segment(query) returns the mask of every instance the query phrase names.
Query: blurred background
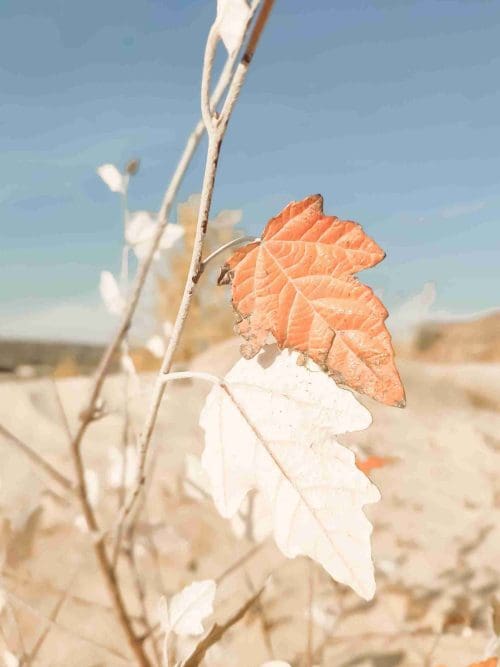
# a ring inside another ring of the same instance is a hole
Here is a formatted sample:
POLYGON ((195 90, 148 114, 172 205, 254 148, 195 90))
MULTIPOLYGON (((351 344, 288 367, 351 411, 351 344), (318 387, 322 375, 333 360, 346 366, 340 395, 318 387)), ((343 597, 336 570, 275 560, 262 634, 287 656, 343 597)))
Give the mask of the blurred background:
MULTIPOLYGON (((498 557, 500 506, 500 302, 499 298, 500 208, 500 3, 484 0, 277 1, 223 143, 206 253, 243 234, 258 236, 266 223, 290 201, 321 192, 327 214, 358 221, 388 254, 384 261, 361 277, 384 300, 408 397, 407 410, 392 410, 365 400, 375 418, 370 430, 344 439, 361 457, 382 457, 381 467, 371 472, 384 500, 371 510, 379 593, 375 602, 365 605, 317 572, 316 663, 378 667, 417 665, 458 667, 482 656, 492 636, 491 602, 500 589, 498 557)), ((121 640, 91 559, 78 559, 87 541, 79 512, 42 483, 39 474, 12 439, 27 443, 71 478, 65 418, 74 430, 91 375, 119 320, 123 300, 153 231, 162 198, 188 137, 199 120, 199 84, 206 37, 216 3, 198 0, 89 0, 83 3, 54 0, 2 0, 0 7, 0 231, 0 527, 1 585, 21 602, 0 601, 0 640, 14 656, 29 655, 49 619, 119 649, 121 640)), ((194 577, 214 576, 256 542, 221 521, 204 493, 192 495, 195 458, 202 451, 197 415, 207 390, 188 383, 178 389, 162 413, 156 438, 160 454, 148 511, 132 549, 145 577, 143 599, 132 584, 126 594, 140 624, 154 623, 158 595, 175 591, 194 577), (172 434, 176 447, 166 448, 164 433, 172 434)), ((90 430, 86 453, 97 509, 110 518, 126 488, 127 466, 133 466, 133 430, 140 427, 149 389, 169 337, 191 253, 206 147, 204 137, 182 184, 129 338, 136 396, 128 414, 120 401, 123 390, 118 357, 104 392, 109 416, 90 430)), ((247 634, 210 659, 208 665, 253 665, 274 655, 305 666, 302 637, 309 576, 302 561, 287 563, 266 606, 248 621, 247 634)), ((215 264, 202 278, 177 359, 177 367, 224 373, 239 356, 228 293, 216 286, 215 264)), ((112 665, 124 662, 88 641, 85 645, 58 628, 36 651, 39 665, 112 665)), ((245 576, 257 583, 263 570, 281 562, 267 541, 245 576)), ((248 587, 245 578, 229 584, 227 600, 248 587)))

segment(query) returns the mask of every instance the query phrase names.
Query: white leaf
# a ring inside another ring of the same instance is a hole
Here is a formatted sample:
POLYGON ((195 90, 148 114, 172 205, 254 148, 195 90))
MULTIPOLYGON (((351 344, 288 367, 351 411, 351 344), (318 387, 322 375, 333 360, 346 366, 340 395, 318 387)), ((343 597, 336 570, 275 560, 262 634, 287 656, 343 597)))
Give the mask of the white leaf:
POLYGON ((74 521, 74 525, 78 530, 84 534, 86 534, 89 532, 87 522, 83 514, 79 514, 75 516, 74 521))
POLYGON ((217 0, 217 17, 216 21, 220 36, 229 54, 233 53, 240 47, 246 25, 250 14, 250 10, 245 0, 217 0))
POLYGON ((150 240, 154 233, 156 222, 156 217, 154 213, 147 211, 136 211, 130 213, 126 225, 125 236, 126 240, 132 247, 150 240))
POLYGON ((157 358, 163 358, 165 351, 165 342, 164 338, 156 334, 151 337, 145 344, 146 349, 154 356, 157 358))
POLYGON ((313 622, 324 630, 326 634, 332 634, 339 617, 339 610, 332 609, 327 606, 317 603, 313 603, 311 610, 311 614, 313 622))
MULTIPOLYGON (((127 243, 133 248, 134 252, 139 260, 143 259, 149 252, 155 236, 157 228, 157 214, 147 211, 138 211, 130 213, 126 226, 125 235, 127 243)), ((158 250, 155 254, 155 259, 159 258, 161 250, 166 251, 177 248, 182 240, 184 235, 184 229, 181 225, 175 224, 167 224, 159 244, 158 250)))
POLYGON ((115 315, 121 315, 125 307, 125 302, 115 278, 109 271, 102 271, 100 278, 100 293, 104 304, 109 313, 115 315))
POLYGON ((11 652, 7 650, 5 650, 3 654, 4 662, 5 667, 19 667, 20 663, 19 659, 11 652))
POLYGON ((166 338, 170 338, 172 336, 174 328, 174 324, 170 321, 165 321, 162 326, 164 334, 166 338))
POLYGON ((194 636, 203 634, 204 630, 202 622, 204 619, 213 613, 213 606, 216 590, 216 584, 214 580, 203 580, 205 581, 194 582, 172 597, 168 603, 168 609, 166 623, 166 630, 181 636, 194 636))
POLYGON ((108 455, 110 462, 110 466, 107 477, 109 486, 114 489, 120 489, 123 483, 126 488, 130 488, 133 484, 136 478, 137 458, 137 452, 134 445, 129 445, 125 448, 125 452, 121 451, 116 447, 111 447, 108 451, 108 455))
POLYGON ((337 580, 350 586, 366 599, 373 597, 375 587, 370 546, 371 525, 362 511, 363 505, 380 500, 379 491, 356 466, 354 454, 335 440, 335 435, 366 428, 371 422, 371 415, 349 391, 340 388, 314 364, 310 370, 297 364, 297 353, 282 351, 271 364, 265 363, 267 351, 252 360, 240 359, 224 379, 241 411, 223 390, 216 386, 210 391, 200 417, 200 426, 205 430, 205 447, 202 462, 210 477, 212 495, 219 512, 226 517, 231 517, 238 511, 247 493, 254 487, 265 494, 273 512, 274 536, 279 547, 288 558, 306 554, 317 561, 337 580))
POLYGON ((111 191, 124 194, 126 187, 126 183, 125 178, 116 167, 115 165, 107 163, 97 168, 97 173, 108 187, 111 191))
POLYGON ((160 248, 164 250, 168 250, 177 247, 180 243, 184 236, 184 229, 181 225, 177 224, 168 224, 162 237, 160 244, 160 248))
POLYGON ((95 508, 99 502, 100 490, 100 485, 99 478, 97 474, 93 469, 87 468, 84 472, 85 482, 87 490, 87 494, 90 505, 95 508))

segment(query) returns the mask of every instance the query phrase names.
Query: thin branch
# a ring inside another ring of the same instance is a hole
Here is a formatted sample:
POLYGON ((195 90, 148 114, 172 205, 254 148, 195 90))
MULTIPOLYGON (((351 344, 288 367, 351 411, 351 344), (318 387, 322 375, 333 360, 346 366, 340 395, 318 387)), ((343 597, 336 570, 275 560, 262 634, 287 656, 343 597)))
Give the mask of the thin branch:
POLYGON ((270 543, 268 541, 264 541, 252 547, 252 548, 215 578, 215 580, 218 585, 226 578, 232 574, 236 571, 249 560, 261 550, 270 543))
MULTIPOLYGON (((249 65, 259 38, 275 0, 265 0, 250 36, 249 43, 232 79, 222 113, 215 124, 207 125, 208 145, 205 169, 192 256, 183 295, 166 352, 156 381, 144 427, 139 439, 139 462, 136 482, 119 518, 119 522, 124 521, 131 511, 144 485, 147 455, 151 439, 165 387, 162 376, 170 372, 176 350, 186 321, 202 260, 203 244, 207 229, 220 151, 229 120, 247 73, 249 65)), ((211 76, 211 68, 217 42, 211 29, 208 42, 203 73, 202 91, 205 91, 211 76)), ((202 107, 206 104, 202 101, 202 107)))
POLYGON ((218 120, 218 125, 222 127, 226 126, 232 113, 234 107, 238 98, 250 64, 256 51, 257 46, 274 4, 275 0, 264 0, 263 6, 258 16, 244 53, 237 67, 228 93, 218 120))
POLYGON ((25 608, 35 616, 48 624, 55 629, 77 640, 107 653, 115 658, 125 663, 130 665, 131 661, 114 649, 98 642, 95 640, 87 638, 64 626, 54 621, 47 617, 41 612, 11 591, 4 588, 8 596, 19 605, 25 608))
POLYGON ((72 482, 41 456, 9 431, 9 430, 2 425, 0 425, 0 434, 4 436, 9 444, 24 454, 28 459, 62 487, 66 491, 73 491, 73 486, 72 482))
MULTIPOLYGON (((168 186, 164 194, 158 215, 158 225, 147 254, 139 265, 128 302, 117 330, 112 340, 103 354, 96 371, 86 407, 82 410, 80 426, 74 438, 75 442, 79 447, 88 427, 93 420, 97 405, 105 379, 110 367, 111 363, 130 327, 150 269, 161 239, 168 223, 168 218, 177 193, 195 152, 205 131, 205 123, 201 118, 188 138, 182 154, 168 186)), ((211 99, 212 108, 216 107, 230 82, 238 54, 237 52, 228 58, 222 71, 211 99)), ((250 24, 260 0, 255 0, 252 6, 245 32, 250 24)))
POLYGON ((214 624, 206 636, 201 640, 188 658, 182 663, 182 667, 198 667, 204 658, 208 649, 219 641, 231 627, 241 620, 252 606, 259 600, 265 589, 265 583, 264 586, 256 593, 234 614, 222 625, 214 624))
MULTIPOLYGON (((140 571, 137 562, 134 547, 134 524, 129 529, 128 544, 124 552, 130 568, 134 585, 136 590, 136 594, 141 611, 141 619, 144 626, 145 637, 151 637, 151 646, 157 665, 161 666, 161 658, 155 640, 153 630, 153 626, 150 620, 146 603, 146 592, 140 575, 140 571)), ((142 641, 146 641, 144 637, 142 641)))
MULTIPOLYGON (((268 653, 270 660, 274 660, 275 656, 270 629, 271 625, 268 619, 263 605, 260 599, 255 601, 256 612, 259 617, 261 629, 262 637, 268 653)), ((255 594, 255 588, 248 572, 245 572, 245 577, 251 592, 255 594)))
MULTIPOLYGON (((112 563, 108 556, 103 538, 93 540, 93 548, 100 569, 110 595, 117 619, 127 639, 129 646, 137 661, 141 667, 150 667, 151 664, 144 649, 143 643, 136 635, 133 628, 131 618, 126 608, 125 604, 112 563)), ((83 460, 79 441, 74 440, 71 444, 71 453, 78 482, 77 492, 88 529, 93 534, 99 534, 99 525, 88 496, 83 460)))
POLYGON ((60 596, 53 608, 50 616, 47 621, 46 626, 42 631, 38 639, 28 655, 28 663, 31 664, 36 658, 52 628, 51 622, 55 622, 63 606, 69 598, 71 589, 79 573, 79 568, 73 576, 72 576, 66 589, 60 596))

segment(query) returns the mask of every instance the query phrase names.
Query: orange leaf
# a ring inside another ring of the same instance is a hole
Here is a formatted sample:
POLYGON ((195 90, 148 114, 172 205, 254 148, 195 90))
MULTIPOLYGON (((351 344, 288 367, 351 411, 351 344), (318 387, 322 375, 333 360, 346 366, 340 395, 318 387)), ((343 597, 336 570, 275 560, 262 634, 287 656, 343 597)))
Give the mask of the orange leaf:
POLYGON ((391 339, 384 323, 388 313, 371 289, 359 282, 353 274, 377 264, 385 257, 384 253, 357 223, 323 215, 322 195, 313 195, 300 202, 292 202, 279 215, 268 222, 261 239, 236 251, 222 268, 219 284, 232 283, 232 301, 239 318, 236 330, 247 342, 242 347, 242 355, 249 359, 257 354, 271 333, 281 348, 289 348, 299 351, 317 363, 337 381, 385 403, 402 407, 405 403, 404 389, 395 366, 391 339))
POLYGON ((379 468, 383 467, 390 464, 396 460, 391 457, 370 456, 363 460, 356 459, 356 467, 367 475, 373 470, 379 468))

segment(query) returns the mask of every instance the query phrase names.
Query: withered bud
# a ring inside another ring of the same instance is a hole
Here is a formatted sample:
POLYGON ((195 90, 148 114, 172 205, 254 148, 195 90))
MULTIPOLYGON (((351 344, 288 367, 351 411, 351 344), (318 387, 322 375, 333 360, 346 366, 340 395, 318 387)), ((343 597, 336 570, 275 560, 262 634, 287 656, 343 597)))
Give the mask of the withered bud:
POLYGON ((128 162, 125 169, 127 174, 131 175, 135 175, 138 171, 140 166, 140 161, 138 158, 134 159, 133 159, 128 162))

